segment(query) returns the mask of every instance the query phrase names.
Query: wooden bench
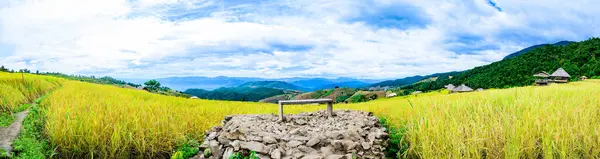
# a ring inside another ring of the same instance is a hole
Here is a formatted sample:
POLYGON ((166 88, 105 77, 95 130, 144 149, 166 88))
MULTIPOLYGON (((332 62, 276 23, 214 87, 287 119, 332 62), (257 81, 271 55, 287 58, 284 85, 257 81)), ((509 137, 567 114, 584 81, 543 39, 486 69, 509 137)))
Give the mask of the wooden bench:
POLYGON ((279 121, 284 121, 283 110, 283 105, 290 105, 309 104, 322 104, 326 103, 327 105, 327 113, 328 117, 332 117, 333 113, 332 107, 333 103, 333 100, 331 99, 310 99, 306 100, 291 100, 279 101, 279 121))

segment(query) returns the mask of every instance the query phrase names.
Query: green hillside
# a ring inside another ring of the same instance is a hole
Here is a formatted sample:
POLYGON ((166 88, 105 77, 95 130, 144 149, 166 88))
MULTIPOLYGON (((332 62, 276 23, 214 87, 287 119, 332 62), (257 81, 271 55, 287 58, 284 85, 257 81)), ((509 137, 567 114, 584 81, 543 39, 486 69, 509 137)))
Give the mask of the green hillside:
POLYGON ((222 100, 237 101, 259 101, 259 100, 278 95, 284 94, 286 93, 284 90, 272 88, 260 87, 232 87, 230 88, 221 88, 211 91, 200 89, 187 89, 184 93, 204 99, 222 100))
POLYGON ((304 88, 290 83, 279 81, 255 81, 253 82, 248 82, 237 87, 260 87, 273 88, 277 89, 290 90, 305 91, 309 90, 308 88, 304 88))
POLYGON ((439 79, 434 81, 418 83, 403 87, 403 89, 416 90, 433 90, 440 89, 447 84, 453 84, 455 85, 464 83, 473 88, 504 88, 520 86, 532 85, 535 79, 532 75, 538 72, 543 71, 551 73, 560 67, 564 68, 571 76, 571 80, 575 80, 581 76, 586 76, 591 77, 600 75, 600 61, 597 60, 600 58, 600 38, 593 38, 588 40, 560 46, 546 45, 532 50, 515 57, 506 59, 487 65, 478 67, 468 70, 456 75, 452 78, 439 79))

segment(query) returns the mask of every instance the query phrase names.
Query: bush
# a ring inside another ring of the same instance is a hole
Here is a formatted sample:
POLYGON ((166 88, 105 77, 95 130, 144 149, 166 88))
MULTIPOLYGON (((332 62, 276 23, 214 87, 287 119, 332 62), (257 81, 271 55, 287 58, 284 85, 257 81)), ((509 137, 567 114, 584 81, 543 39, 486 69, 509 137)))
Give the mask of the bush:
POLYGON ((175 152, 171 157, 171 159, 186 159, 195 156, 197 153, 198 155, 199 150, 198 148, 199 144, 197 141, 193 140, 190 140, 186 143, 184 143, 179 146, 178 147, 175 152))
POLYGON ((360 94, 350 97, 349 102, 354 103, 363 102, 367 101, 366 98, 367 97, 363 94, 360 94))
POLYGON ((404 140, 404 136, 407 131, 407 129, 403 127, 401 128, 397 128, 393 126, 384 118, 380 118, 380 123, 385 127, 389 134, 389 143, 387 148, 386 146, 386 156, 389 158, 406 158, 407 152, 409 146, 408 142, 404 140))

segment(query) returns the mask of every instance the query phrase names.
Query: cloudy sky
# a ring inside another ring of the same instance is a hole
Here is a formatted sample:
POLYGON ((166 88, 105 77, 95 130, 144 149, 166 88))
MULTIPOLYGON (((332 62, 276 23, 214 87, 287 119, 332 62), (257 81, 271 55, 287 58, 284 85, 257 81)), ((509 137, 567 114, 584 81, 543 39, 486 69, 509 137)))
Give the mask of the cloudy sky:
POLYGON ((149 78, 173 76, 235 76, 272 78, 297 76, 306 77, 351 77, 379 79, 400 77, 466 69, 500 60, 506 55, 532 45, 557 42, 563 40, 579 41, 600 35, 600 0, 368 0, 186 0, 0 0, 0 64, 16 69, 21 68, 44 71, 57 71, 72 74, 97 75, 107 75, 125 78, 149 78))

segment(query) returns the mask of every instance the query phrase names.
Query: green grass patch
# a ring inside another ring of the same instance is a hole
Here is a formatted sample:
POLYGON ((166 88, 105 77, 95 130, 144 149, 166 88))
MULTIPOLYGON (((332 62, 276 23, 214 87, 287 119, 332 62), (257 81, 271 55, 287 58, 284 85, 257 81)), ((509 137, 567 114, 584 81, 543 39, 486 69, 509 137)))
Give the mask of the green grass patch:
POLYGON ((380 118, 380 122, 387 130, 389 134, 389 143, 387 148, 386 146, 386 157, 389 158, 393 159, 400 158, 408 158, 407 156, 407 152, 409 147, 409 143, 404 138, 405 135, 408 129, 403 127, 399 128, 396 127, 391 125, 385 118, 380 118))
POLYGON ((7 151, 3 149, 0 148, 0 158, 9 158, 9 155, 7 151))
POLYGON ((17 139, 13 142, 14 150, 16 155, 15 158, 22 158, 26 159, 33 158, 51 158, 55 153, 52 151, 50 143, 44 134, 45 115, 45 110, 39 106, 40 100, 35 100, 38 104, 32 105, 32 106, 28 115, 24 120, 22 130, 17 139))
POLYGON ((188 140, 188 142, 181 144, 180 144, 171 157, 171 159, 187 159, 192 157, 199 153, 198 145, 199 147, 199 142, 195 140, 188 140))
MULTIPOLYGON (((11 125, 15 120, 16 119, 13 113, 4 112, 0 112, 0 127, 7 127, 11 125)), ((13 111, 14 113, 24 111, 29 108, 31 104, 23 104, 13 109, 13 111)))
POLYGON ((7 127, 11 125, 15 120, 16 119, 14 115, 11 113, 0 113, 0 127, 7 127))

